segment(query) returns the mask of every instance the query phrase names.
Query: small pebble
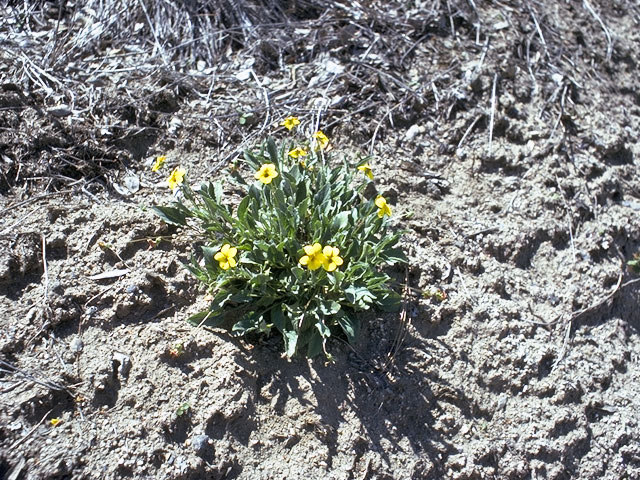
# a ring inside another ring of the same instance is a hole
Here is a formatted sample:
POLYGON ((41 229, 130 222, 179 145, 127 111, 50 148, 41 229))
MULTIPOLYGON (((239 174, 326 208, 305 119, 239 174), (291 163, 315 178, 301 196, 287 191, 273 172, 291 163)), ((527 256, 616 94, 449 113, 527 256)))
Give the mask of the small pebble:
POLYGON ((193 449, 198 453, 203 452, 205 448, 209 446, 212 442, 210 438, 206 435, 200 434, 202 435, 194 435, 191 439, 191 444, 193 449))
POLYGON ((82 339, 79 337, 74 337, 70 344, 70 350, 75 353, 78 353, 82 351, 84 346, 82 339))
POLYGON ((112 360, 114 364, 117 364, 117 368, 118 372, 123 378, 127 378, 132 365, 131 362, 130 357, 124 354, 116 351, 113 355, 112 360))

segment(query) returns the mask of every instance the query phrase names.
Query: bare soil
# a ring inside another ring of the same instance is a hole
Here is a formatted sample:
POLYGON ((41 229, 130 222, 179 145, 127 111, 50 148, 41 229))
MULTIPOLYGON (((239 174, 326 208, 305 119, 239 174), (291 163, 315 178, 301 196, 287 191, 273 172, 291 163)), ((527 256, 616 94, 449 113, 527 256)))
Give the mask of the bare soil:
POLYGON ((5 5, 0 8, 0 364, 0 478, 9 480, 62 478, 217 479, 640 479, 640 284, 625 265, 640 248, 640 88, 637 81, 640 50, 640 8, 631 0, 380 2, 301 1, 111 2, 5 5), (148 208, 172 200, 164 178, 171 167, 184 166, 193 179, 223 178, 243 150, 270 135, 285 135, 278 123, 290 113, 328 133, 336 152, 371 154, 377 187, 391 199, 397 227, 409 229, 402 242, 410 258, 408 282, 415 289, 446 292, 444 301, 407 293, 405 315, 373 312, 363 317, 365 328, 357 345, 330 344, 336 362, 283 358, 280 338, 234 338, 224 330, 196 329, 184 320, 205 306, 204 293, 183 266, 194 248, 189 236, 163 225, 148 208), (162 175, 149 170, 156 154, 168 156, 162 175))

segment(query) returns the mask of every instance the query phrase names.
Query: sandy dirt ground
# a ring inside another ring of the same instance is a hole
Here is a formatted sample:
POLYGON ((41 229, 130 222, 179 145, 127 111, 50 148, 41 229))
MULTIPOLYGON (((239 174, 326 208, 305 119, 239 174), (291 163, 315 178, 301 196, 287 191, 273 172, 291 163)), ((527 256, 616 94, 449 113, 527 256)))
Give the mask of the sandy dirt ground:
POLYGON ((330 479, 351 480, 440 479, 640 479, 640 324, 638 278, 626 265, 640 249, 640 88, 637 81, 640 50, 640 9, 633 0, 368 2, 308 1, 129 2, 111 1, 5 4, 0 9, 0 391, 0 479, 330 479), (298 115, 306 129, 318 124, 345 155, 370 154, 378 188, 391 200, 395 227, 408 229, 401 242, 409 258, 408 281, 412 289, 446 292, 446 299, 407 294, 404 315, 372 312, 364 316, 362 337, 352 346, 336 341, 329 345, 336 362, 283 357, 281 337, 238 339, 223 329, 195 328, 184 320, 205 306, 204 291, 182 265, 194 251, 193 238, 163 224, 149 208, 172 200, 165 181, 168 169, 183 165, 193 179, 224 178, 244 149, 285 133, 278 125, 286 115, 298 115), (167 169, 157 173, 149 170, 157 155, 167 155, 167 169))

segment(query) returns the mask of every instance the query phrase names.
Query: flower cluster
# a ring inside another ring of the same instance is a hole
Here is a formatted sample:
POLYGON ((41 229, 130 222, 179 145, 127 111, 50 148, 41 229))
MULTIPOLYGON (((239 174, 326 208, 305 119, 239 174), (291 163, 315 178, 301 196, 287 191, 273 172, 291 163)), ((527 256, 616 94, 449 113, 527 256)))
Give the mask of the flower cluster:
MULTIPOLYGON (((327 245, 323 248, 319 242, 312 245, 308 245, 303 248, 305 255, 298 260, 300 264, 309 268, 309 270, 316 270, 322 267, 325 271, 332 272, 344 263, 344 260, 339 256, 340 252, 339 248, 327 245)), ((218 262, 221 269, 226 270, 233 268, 238 264, 235 258, 238 249, 229 245, 231 244, 226 244, 215 254, 214 259, 218 262)))
POLYGON ((321 266, 325 270, 329 272, 336 270, 336 268, 343 264, 343 259, 339 256, 340 250, 336 247, 328 246, 322 247, 320 243, 314 243, 316 244, 304 246, 305 255, 298 260, 300 264, 309 268, 309 270, 318 270, 321 266))

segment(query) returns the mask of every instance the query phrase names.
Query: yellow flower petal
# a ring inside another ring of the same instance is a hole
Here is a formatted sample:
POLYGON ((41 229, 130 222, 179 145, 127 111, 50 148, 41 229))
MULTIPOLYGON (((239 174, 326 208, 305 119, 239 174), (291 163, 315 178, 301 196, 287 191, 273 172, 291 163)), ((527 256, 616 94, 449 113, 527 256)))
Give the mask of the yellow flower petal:
POLYGON ((183 183, 184 177, 187 171, 180 167, 176 167, 172 172, 167 180, 169 187, 173 191, 179 184, 183 183))
POLYGON ((269 184, 272 180, 278 176, 278 173, 274 164, 263 164, 260 169, 255 175, 256 180, 258 180, 265 184, 269 184))
POLYGON ((298 118, 294 116, 290 116, 284 119, 284 121, 280 123, 280 125, 285 127, 286 128, 290 131, 298 125, 300 124, 300 122, 298 118))
POLYGON ((315 140, 317 141, 317 146, 316 144, 317 149, 324 149, 328 146, 329 142, 329 138, 321 131, 317 131, 314 135, 315 140))
POLYGON ((310 258, 308 255, 304 255, 306 256, 301 257, 299 261, 300 264, 304 266, 306 266, 309 262, 310 258))
POLYGON ((373 180, 374 178, 371 167, 368 163, 363 164, 357 167, 359 171, 363 172, 370 180, 373 180))
POLYGON ((237 262, 234 257, 236 256, 237 252, 237 247, 231 247, 230 244, 224 244, 221 248, 219 252, 214 255, 214 259, 219 262, 219 266, 224 270, 226 270, 237 265, 237 262))
POLYGON ((155 172, 159 170, 162 167, 166 160, 166 156, 162 155, 157 157, 154 164, 151 169, 151 170, 155 172))
POLYGON ((296 147, 288 152, 288 156, 289 156, 295 159, 308 155, 308 153, 304 148, 300 147, 296 147))
POLYGON ((315 256, 311 258, 308 264, 308 268, 311 270, 315 270, 321 267, 326 262, 326 258, 324 255, 320 254, 316 254, 315 256))

